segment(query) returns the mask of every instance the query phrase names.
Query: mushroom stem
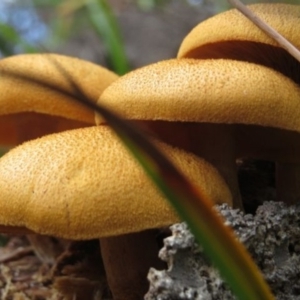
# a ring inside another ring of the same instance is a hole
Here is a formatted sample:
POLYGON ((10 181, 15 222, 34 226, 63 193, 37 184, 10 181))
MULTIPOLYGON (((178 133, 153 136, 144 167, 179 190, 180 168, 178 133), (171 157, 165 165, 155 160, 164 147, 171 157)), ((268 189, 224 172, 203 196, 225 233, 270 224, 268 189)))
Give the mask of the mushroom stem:
POLYGON ((239 189, 237 174, 235 136, 235 127, 233 126, 221 124, 197 123, 178 122, 156 121, 143 122, 144 127, 146 124, 150 130, 156 134, 158 138, 172 145, 192 152, 212 164, 219 172, 227 184, 232 194, 233 202, 233 207, 243 209, 243 206, 239 189))
POLYGON ((300 163, 287 163, 277 162, 276 167, 276 185, 277 201, 282 201, 288 205, 292 205, 300 202, 300 163))
POLYGON ((236 154, 234 134, 234 127, 220 124, 201 124, 196 132, 198 136, 197 138, 198 143, 194 142, 195 152, 198 155, 202 157, 214 166, 225 180, 232 194, 233 202, 233 207, 243 209, 243 206, 238 183, 236 159, 236 154))
POLYGON ((107 276, 108 283, 112 293, 114 300, 139 300, 143 298, 149 288, 149 284, 147 280, 147 274, 151 266, 160 269, 164 267, 163 262, 158 257, 158 246, 155 238, 157 233, 157 230, 148 230, 142 232, 136 233, 113 237, 103 238, 100 239, 100 244, 102 256, 107 276))

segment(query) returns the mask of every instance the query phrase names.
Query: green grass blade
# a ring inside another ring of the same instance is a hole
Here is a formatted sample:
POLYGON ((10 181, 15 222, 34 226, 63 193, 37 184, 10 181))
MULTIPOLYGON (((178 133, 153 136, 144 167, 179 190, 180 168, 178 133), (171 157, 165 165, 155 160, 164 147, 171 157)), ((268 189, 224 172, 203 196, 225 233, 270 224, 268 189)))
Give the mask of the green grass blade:
POLYGON ((53 89, 73 98, 102 115, 143 167, 161 191, 176 209, 180 216, 187 221, 197 240, 203 248, 205 253, 219 270, 222 276, 227 282, 236 296, 242 300, 268 300, 274 299, 259 270, 250 257, 244 246, 238 242, 232 231, 223 225, 223 221, 219 215, 212 209, 212 203, 204 192, 195 188, 149 140, 146 136, 129 122, 118 117, 104 107, 97 105, 90 101, 69 74, 54 60, 49 57, 66 78, 70 85, 71 92, 44 82, 40 78, 21 75, 15 73, 2 71, 2 76, 12 76, 21 80, 31 81, 34 84, 39 84, 46 88, 53 89))
POLYGON ((25 41, 24 40, 16 30, 11 26, 7 24, 0 22, 0 51, 1 51, 6 55, 12 55, 15 51, 15 47, 12 45, 18 45, 22 47, 24 51, 29 53, 36 52, 37 52, 37 49, 25 41))
POLYGON ((120 75, 126 74, 129 70, 129 65, 125 51, 124 45, 121 36, 119 28, 113 13, 107 1, 105 0, 87 0, 85 6, 87 10, 89 19, 95 31, 98 35, 104 42, 109 55, 110 61, 114 71, 120 75))

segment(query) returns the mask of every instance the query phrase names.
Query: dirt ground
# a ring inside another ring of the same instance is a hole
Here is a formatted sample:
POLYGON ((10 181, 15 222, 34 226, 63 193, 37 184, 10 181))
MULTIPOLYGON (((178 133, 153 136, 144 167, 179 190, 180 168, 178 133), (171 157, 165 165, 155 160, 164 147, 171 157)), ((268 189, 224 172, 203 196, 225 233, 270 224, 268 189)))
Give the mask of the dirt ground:
MULTIPOLYGON (((4 247, 0 247, 0 300, 56 300, 90 300, 111 299, 109 291, 107 287, 104 269, 101 259, 98 240, 82 242, 72 242, 64 241, 64 249, 57 257, 39 258, 40 251, 35 253, 33 246, 28 241, 26 237, 18 236, 8 237, 8 242, 4 247)), ((51 242, 55 246, 62 241, 51 238, 45 237, 40 237, 41 244, 47 239, 47 247, 51 242)))

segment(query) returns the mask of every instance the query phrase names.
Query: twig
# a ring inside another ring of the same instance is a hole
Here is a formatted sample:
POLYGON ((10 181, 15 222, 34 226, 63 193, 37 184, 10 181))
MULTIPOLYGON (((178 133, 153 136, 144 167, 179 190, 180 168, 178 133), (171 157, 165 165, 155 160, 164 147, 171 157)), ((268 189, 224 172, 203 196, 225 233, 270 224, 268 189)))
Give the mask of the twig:
POLYGON ((264 21, 261 19, 256 15, 239 0, 227 0, 229 3, 237 9, 244 15, 269 36, 275 40, 279 45, 290 53, 294 58, 300 62, 300 50, 298 49, 279 33, 264 21))
POLYGON ((20 259, 20 258, 28 255, 33 253, 33 248, 30 246, 26 246, 28 247, 22 247, 15 250, 11 252, 3 254, 0 255, 0 264, 10 262, 10 261, 20 259))

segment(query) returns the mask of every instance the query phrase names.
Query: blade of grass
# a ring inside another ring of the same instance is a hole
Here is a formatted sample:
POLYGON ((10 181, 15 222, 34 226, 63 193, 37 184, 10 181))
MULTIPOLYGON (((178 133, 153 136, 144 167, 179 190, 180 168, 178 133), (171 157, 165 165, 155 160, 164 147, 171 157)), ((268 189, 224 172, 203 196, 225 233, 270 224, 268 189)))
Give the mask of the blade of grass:
POLYGON ((69 0, 62 3, 59 7, 60 16, 67 16, 76 13, 77 10, 83 9, 86 17, 90 23, 91 27, 95 32, 99 38, 104 43, 108 56, 109 62, 111 67, 117 74, 122 75, 128 72, 130 69, 124 45, 118 24, 110 5, 107 0, 69 0))
POLYGON ((25 41, 24 40, 16 30, 12 26, 0 22, 0 50, 6 55, 12 55, 15 51, 16 46, 15 48, 11 45, 18 45, 22 47, 25 52, 30 53, 37 52, 37 49, 25 41))
POLYGON ((224 226, 222 218, 213 210, 211 201, 202 191, 195 188, 150 141, 141 131, 136 128, 129 122, 122 119, 105 108, 91 102, 80 88, 80 84, 77 84, 67 72, 55 61, 49 56, 50 59, 64 75, 70 86, 70 90, 65 90, 42 81, 36 77, 31 77, 30 74, 24 75, 6 71, 2 72, 2 76, 12 76, 17 79, 29 81, 33 84, 38 84, 44 87, 56 90, 78 101, 93 110, 102 115, 131 152, 140 163, 153 181, 175 208, 179 214, 189 225, 196 238, 203 248, 205 253, 213 262, 238 298, 245 300, 263 300, 274 299, 258 268, 254 263, 243 245, 239 243, 231 230, 224 226))
POLYGON ((87 0, 85 6, 87 10, 87 15, 91 24, 98 35, 104 42, 114 71, 120 75, 122 75, 128 72, 130 68, 125 51, 124 45, 122 40, 119 28, 113 13, 107 1, 105 0, 87 0))

